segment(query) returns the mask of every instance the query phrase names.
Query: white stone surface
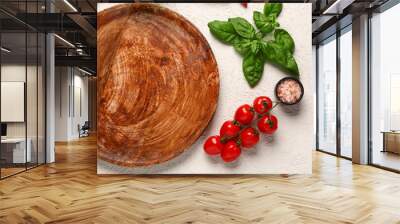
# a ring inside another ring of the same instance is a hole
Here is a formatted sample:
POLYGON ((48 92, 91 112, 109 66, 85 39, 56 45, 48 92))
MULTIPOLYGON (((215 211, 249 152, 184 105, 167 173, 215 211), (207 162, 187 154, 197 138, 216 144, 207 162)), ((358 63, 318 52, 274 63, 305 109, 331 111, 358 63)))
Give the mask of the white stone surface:
MULTIPOLYGON (((264 3, 250 3, 247 9, 236 3, 166 3, 161 5, 177 12, 185 17, 199 29, 208 41, 213 51, 217 61, 220 75, 220 92, 217 110, 213 119, 203 134, 191 148, 176 158, 163 164, 145 168, 127 168, 113 165, 104 161, 98 160, 97 168, 98 174, 310 174, 312 169, 312 150, 315 146, 314 95, 314 79, 312 67, 311 4, 295 3, 285 4, 281 14, 278 18, 281 27, 286 29, 293 37, 296 43, 295 56, 301 74, 300 78, 304 86, 305 94, 300 104, 290 108, 279 106, 274 110, 274 114, 279 118, 279 128, 273 138, 262 137, 257 147, 249 151, 243 151, 239 160, 232 164, 226 164, 218 157, 212 158, 205 154, 202 147, 203 143, 207 136, 218 134, 221 124, 226 120, 232 118, 236 108, 241 105, 247 103, 251 104, 254 98, 261 95, 269 96, 274 100, 274 87, 279 80, 287 75, 280 70, 267 63, 265 65, 263 77, 259 84, 254 89, 250 88, 243 76, 242 69, 242 57, 236 53, 233 47, 223 44, 213 37, 209 31, 207 23, 213 20, 226 20, 230 17, 240 16, 245 18, 253 24, 252 14, 254 10, 262 11, 264 3)), ((116 3, 98 3, 99 11, 114 5, 116 3)))

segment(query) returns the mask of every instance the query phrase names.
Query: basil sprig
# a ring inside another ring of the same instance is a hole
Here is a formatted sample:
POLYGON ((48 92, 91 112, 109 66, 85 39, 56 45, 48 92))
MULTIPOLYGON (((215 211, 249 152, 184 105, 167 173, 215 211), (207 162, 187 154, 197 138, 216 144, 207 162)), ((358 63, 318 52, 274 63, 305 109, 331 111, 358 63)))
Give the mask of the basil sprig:
POLYGON ((265 3, 263 13, 256 11, 253 14, 253 19, 256 26, 259 31, 257 32, 253 25, 243 18, 239 17, 229 18, 228 21, 220 21, 216 20, 208 23, 208 26, 212 35, 222 42, 233 46, 236 51, 244 57, 242 67, 245 78, 251 87, 256 86, 262 77, 265 62, 271 63, 293 76, 298 77, 299 73, 298 67, 295 59, 293 56, 295 45, 294 40, 287 31, 280 27, 277 18, 280 14, 283 7, 281 3, 265 3), (273 39, 268 41, 263 38, 267 35, 273 35, 273 39))

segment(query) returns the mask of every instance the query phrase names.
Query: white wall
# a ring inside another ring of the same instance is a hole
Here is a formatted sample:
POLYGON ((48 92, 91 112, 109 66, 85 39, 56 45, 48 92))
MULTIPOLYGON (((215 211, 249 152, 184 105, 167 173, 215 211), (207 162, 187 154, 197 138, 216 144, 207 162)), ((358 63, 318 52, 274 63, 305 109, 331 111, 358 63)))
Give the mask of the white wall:
MULTIPOLYGON (((24 82, 26 83, 25 77, 26 75, 26 70, 27 68, 29 85, 36 85, 36 80, 33 80, 30 76, 30 74, 34 74, 36 77, 36 67, 32 66, 25 67, 25 64, 22 65, 18 64, 6 64, 1 66, 1 81, 7 82, 11 81, 24 82)), ((27 100, 28 108, 29 106, 32 108, 27 109, 29 113, 27 113, 27 118, 28 122, 36 122, 37 117, 36 113, 31 113, 34 109, 36 112, 36 88, 27 88, 28 91, 27 94, 28 99, 27 100)), ((7 133, 8 137, 25 137, 25 122, 7 122, 7 133)), ((32 124, 28 124, 28 129, 34 125, 32 124)), ((9 108, 1 108, 1 110, 6 110, 9 108)), ((36 131, 36 124, 34 128, 36 131)), ((28 131, 28 138, 29 136, 29 129, 28 131)))
POLYGON ((83 125, 88 119, 88 78, 82 75, 85 75, 75 68, 69 67, 56 67, 55 100, 55 141, 67 141, 79 138, 78 125, 83 125), (81 112, 80 114, 79 105, 81 105, 81 112))
POLYGON ((88 78, 80 75, 83 74, 79 72, 77 76, 75 72, 74 79, 74 92, 75 96, 73 96, 75 103, 73 110, 75 110, 75 113, 73 113, 72 126, 71 135, 75 138, 79 137, 78 128, 78 124, 83 125, 85 121, 88 121, 88 78), (80 98, 79 100, 79 96, 80 94, 80 98), (80 99, 80 103, 78 102, 80 99), (81 111, 78 110, 80 109, 81 111))
MULTIPOLYGON (((25 64, 7 64, 1 66, 1 81, 12 81, 25 82, 26 69, 25 64)), ((7 123, 7 137, 25 137, 25 123, 23 122, 10 122, 12 123, 7 123)), ((8 108, 1 108, 2 110, 6 110, 8 108)))
POLYGON ((68 124, 69 118, 69 94, 68 96, 69 90, 70 81, 69 68, 67 67, 56 67, 55 70, 55 141, 67 141, 69 137, 68 138, 69 128, 69 122, 68 124))
MULTIPOLYGON (((46 129, 46 163, 51 163, 55 161, 55 110, 55 49, 55 42, 54 35, 50 33, 46 35, 46 75, 45 79, 46 85, 46 129)), ((48 0, 46 4, 48 8, 52 11, 53 7, 48 0)))

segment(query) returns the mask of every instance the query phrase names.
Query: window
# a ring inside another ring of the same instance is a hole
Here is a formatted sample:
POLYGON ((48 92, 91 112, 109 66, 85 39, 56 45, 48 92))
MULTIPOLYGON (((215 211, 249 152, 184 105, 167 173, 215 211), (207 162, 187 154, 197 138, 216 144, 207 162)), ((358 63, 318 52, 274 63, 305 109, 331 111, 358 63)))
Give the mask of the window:
MULTIPOLYGON (((45 60, 46 56, 45 49, 45 35, 35 28, 31 27, 10 15, 0 12, 0 17, 9 22, 0 24, 0 39, 1 55, 0 59, 1 103, 0 107, 2 136, 0 147, 0 178, 4 178, 37 166, 41 164, 45 163, 45 60)), ((41 12, 44 1, 21 2, 14 2, 10 1, 6 2, 0 1, 0 7, 5 6, 18 6, 20 17, 27 13, 37 13, 41 12)))
POLYGON ((342 30, 340 38, 340 154, 345 157, 352 158, 352 38, 351 25, 342 30))
POLYGON ((317 72, 318 70, 317 79, 317 116, 318 120, 317 147, 320 151, 326 152, 350 159, 352 156, 352 26, 349 25, 318 45, 317 54, 317 72))
POLYGON ((320 150, 332 153, 336 153, 336 125, 336 78, 337 74, 336 69, 336 36, 333 36, 324 43, 319 45, 317 52, 318 55, 317 59, 318 67, 318 106, 317 110, 318 116, 318 143, 317 147, 320 150))
POLYGON ((398 58, 398 52, 400 52, 400 46, 397 41, 400 39, 400 34, 397 28, 400 20, 400 4, 399 4, 379 14, 374 14, 371 20, 371 69, 370 120, 371 122, 370 129, 372 145, 371 146, 370 159, 373 164, 396 170, 400 170, 400 106, 399 100, 400 92, 400 64, 398 58))

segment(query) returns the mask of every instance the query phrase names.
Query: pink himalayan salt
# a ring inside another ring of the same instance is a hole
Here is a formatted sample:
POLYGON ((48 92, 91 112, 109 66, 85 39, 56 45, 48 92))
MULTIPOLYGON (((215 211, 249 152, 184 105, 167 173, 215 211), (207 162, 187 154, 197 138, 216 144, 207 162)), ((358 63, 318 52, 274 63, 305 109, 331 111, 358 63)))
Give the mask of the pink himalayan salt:
POLYGON ((302 89, 299 83, 296 81, 292 79, 288 79, 281 82, 280 82, 277 88, 277 96, 281 102, 288 104, 293 104, 298 102, 302 95, 302 89))

